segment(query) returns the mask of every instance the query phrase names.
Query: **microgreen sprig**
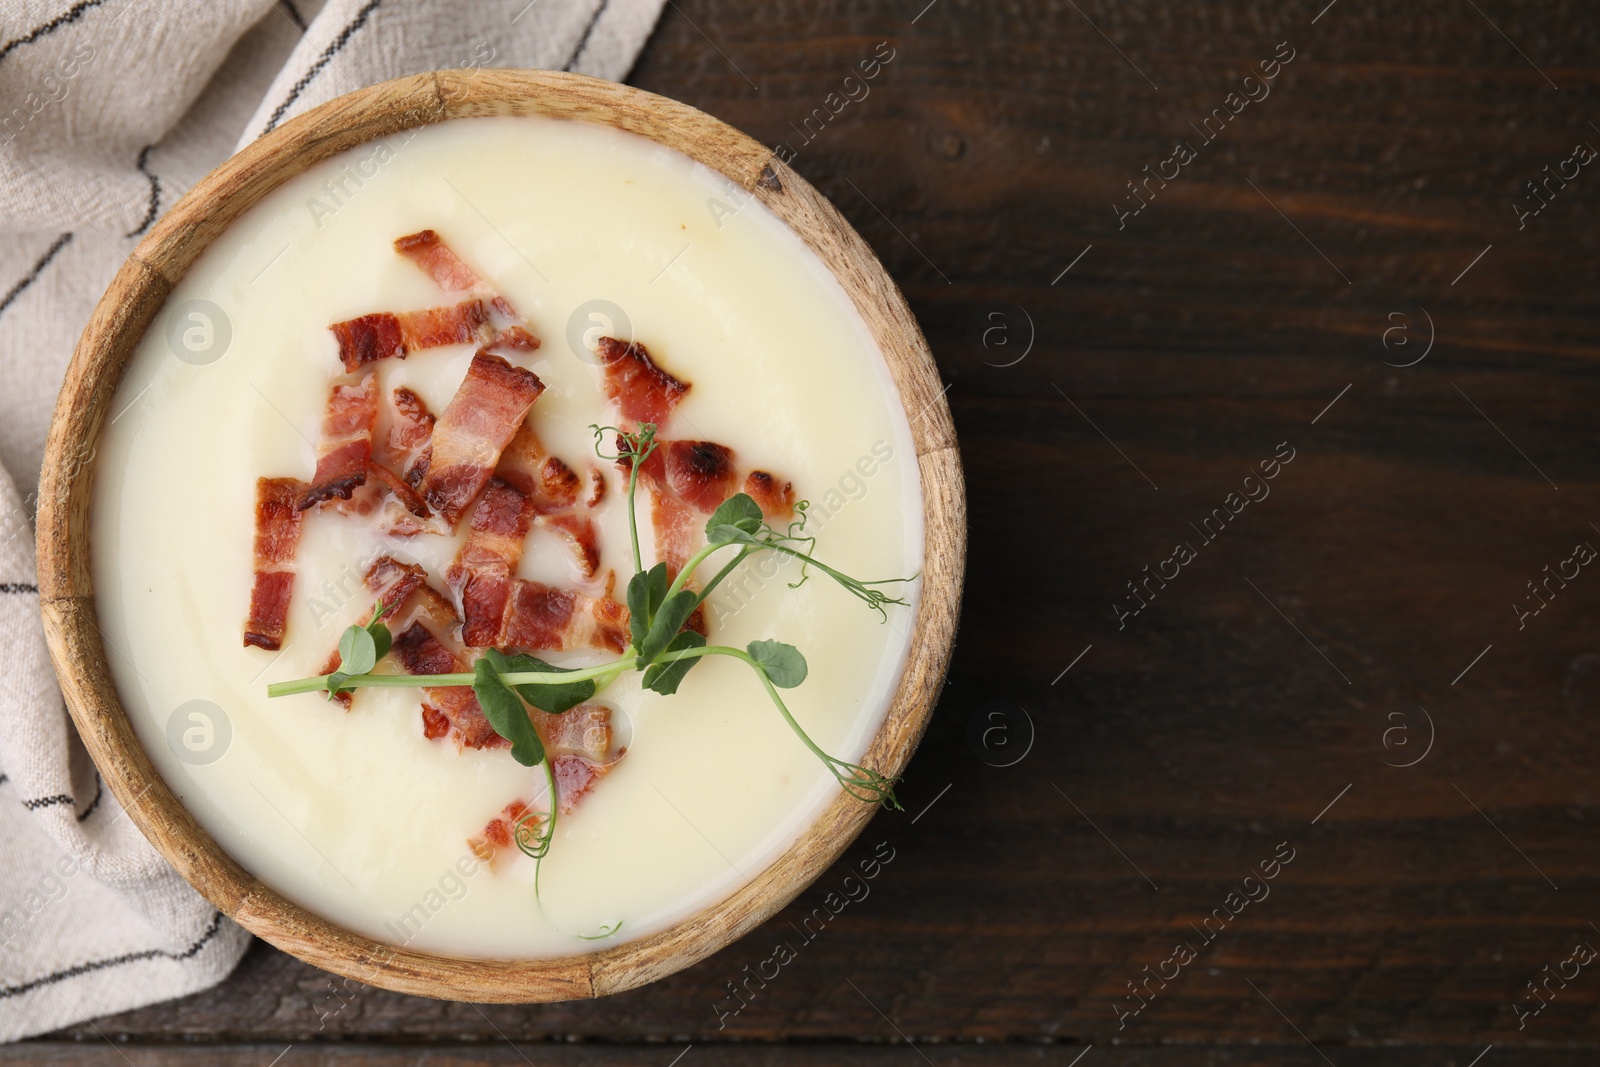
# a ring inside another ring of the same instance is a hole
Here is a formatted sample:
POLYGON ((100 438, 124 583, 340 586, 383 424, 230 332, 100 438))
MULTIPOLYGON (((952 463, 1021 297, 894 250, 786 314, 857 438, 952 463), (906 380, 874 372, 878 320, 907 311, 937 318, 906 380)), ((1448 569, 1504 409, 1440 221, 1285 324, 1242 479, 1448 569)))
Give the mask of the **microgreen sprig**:
POLYGON ((872 769, 831 756, 810 738, 777 691, 797 687, 807 678, 808 665, 797 647, 775 640, 752 641, 745 649, 708 644, 703 635, 685 626, 716 587, 743 562, 761 551, 772 551, 801 560, 801 576, 790 587, 803 585, 813 566, 887 620, 887 606, 908 604, 878 587, 912 581, 916 578, 860 581, 814 558, 815 536, 806 533, 807 501, 794 505, 795 517, 782 532, 769 524, 755 499, 741 492, 721 503, 704 527, 707 541, 670 580, 666 562, 645 570, 639 541, 636 500, 640 469, 658 446, 655 426, 647 422, 634 431, 592 425, 600 458, 626 463, 629 471, 627 496, 634 573, 627 586, 626 602, 630 612, 630 647, 620 659, 596 667, 564 669, 525 654, 508 655, 491 647, 475 662, 473 672, 430 675, 380 673, 375 670, 392 646, 392 635, 382 620, 391 608, 379 602, 367 623, 351 625, 340 638, 338 669, 326 675, 270 684, 269 698, 325 690, 330 697, 367 687, 471 687, 493 729, 510 743, 512 757, 524 765, 542 767, 548 790, 549 812, 528 811, 515 821, 512 837, 520 851, 540 862, 548 853, 558 820, 559 802, 552 760, 528 713, 528 706, 559 715, 590 699, 626 671, 641 670, 643 687, 663 695, 673 695, 695 664, 708 655, 738 659, 750 666, 784 721, 852 797, 898 809, 894 779, 872 769), (699 568, 718 552, 734 550, 700 588, 690 585, 699 568), (615 453, 604 452, 607 437, 614 434, 615 453))
MULTIPOLYGON (((762 550, 772 550, 802 560, 802 575, 792 588, 806 581, 805 567, 813 565, 887 620, 886 605, 908 603, 875 587, 914 580, 910 578, 863 582, 817 560, 810 552, 816 538, 804 534, 807 502, 796 504, 797 518, 782 533, 769 525, 755 499, 741 492, 727 499, 714 512, 705 526, 707 544, 687 561, 669 584, 665 562, 645 571, 635 543, 636 571, 626 590, 635 668, 644 671, 643 687, 667 695, 674 694, 690 668, 707 654, 741 659, 753 669, 785 722, 853 797, 899 808, 893 787, 896 780, 868 768, 835 758, 817 746, 791 714, 776 690, 800 685, 808 670, 803 656, 794 646, 771 640, 753 642, 745 649, 707 645, 704 636, 684 626, 710 594, 740 563, 762 550), (688 584, 700 566, 718 552, 732 547, 737 550, 698 591, 688 584)), ((617 431, 617 456, 630 460, 629 509, 633 520, 638 470, 656 446, 654 425, 645 423, 636 432, 617 431)), ((616 428, 594 426, 599 455, 604 436, 616 428)))

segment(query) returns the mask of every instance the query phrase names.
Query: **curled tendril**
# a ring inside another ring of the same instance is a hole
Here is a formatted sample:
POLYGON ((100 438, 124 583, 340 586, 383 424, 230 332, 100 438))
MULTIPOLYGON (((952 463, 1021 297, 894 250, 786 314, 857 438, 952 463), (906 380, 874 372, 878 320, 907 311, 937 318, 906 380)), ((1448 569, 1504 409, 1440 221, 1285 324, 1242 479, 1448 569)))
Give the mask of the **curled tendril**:
POLYGON ((788 583, 789 588, 799 588, 809 580, 810 555, 815 550, 817 539, 815 535, 806 535, 805 529, 808 518, 809 500, 800 500, 792 506, 795 518, 789 523, 785 532, 781 534, 768 524, 763 524, 764 530, 772 540, 799 546, 804 545, 800 576, 797 581, 788 583))
POLYGON ((654 450, 657 444, 655 437, 658 427, 652 423, 642 423, 635 431, 629 431, 617 426, 592 424, 590 428, 595 437, 595 452, 598 458, 610 461, 644 462, 654 450), (608 455, 604 450, 608 435, 614 435, 617 451, 608 455))
POLYGON ((536 860, 540 860, 548 853, 553 837, 553 823, 540 812, 528 811, 518 818, 513 827, 512 837, 519 850, 526 855, 536 860))
POLYGON ((818 560, 811 554, 817 542, 817 536, 805 533, 808 517, 809 501, 801 500, 794 505, 795 517, 782 532, 765 522, 755 532, 739 542, 757 550, 764 548, 776 550, 801 561, 801 574, 798 580, 789 584, 789 588, 798 588, 810 578, 809 568, 813 566, 822 571, 887 621, 886 605, 909 605, 905 598, 891 596, 874 587, 913 582, 917 577, 864 581, 852 577, 818 560))
POLYGON ((904 810, 894 793, 894 786, 901 779, 888 777, 874 770, 829 756, 823 758, 825 764, 838 781, 842 789, 856 799, 866 802, 876 802, 891 810, 904 810))

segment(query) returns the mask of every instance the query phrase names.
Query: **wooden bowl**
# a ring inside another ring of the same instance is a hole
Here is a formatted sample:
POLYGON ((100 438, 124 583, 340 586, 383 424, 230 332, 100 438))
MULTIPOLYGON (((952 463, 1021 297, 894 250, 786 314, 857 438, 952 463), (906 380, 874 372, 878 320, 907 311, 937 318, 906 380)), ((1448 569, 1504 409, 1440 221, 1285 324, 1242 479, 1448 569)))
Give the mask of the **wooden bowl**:
POLYGON ((492 115, 552 116, 619 127, 676 149, 737 183, 787 223, 840 280, 886 357, 913 435, 922 482, 925 548, 920 604, 904 674, 884 722, 862 762, 892 775, 902 772, 927 723, 941 686, 956 628, 965 552, 965 496, 952 421, 929 349, 902 296, 868 246, 829 203, 764 146, 699 110, 637 89, 577 75, 541 71, 481 70, 431 73, 402 78, 348 94, 280 126, 227 161, 180 200, 132 253, 97 306, 74 353, 54 413, 41 478, 38 524, 39 587, 49 648, 70 712, 107 785, 146 837, 216 907, 253 933, 309 963, 362 982, 410 994, 487 1002, 551 1001, 619 992, 670 974, 724 947, 776 913, 829 867, 871 819, 876 808, 841 793, 788 851, 730 897, 651 937, 581 955, 539 960, 467 960, 393 947, 337 927, 262 884, 221 849, 177 799, 141 747, 113 684, 96 618, 89 555, 94 450, 123 370, 168 295, 211 241, 272 189, 318 161, 373 139, 452 118, 492 115))

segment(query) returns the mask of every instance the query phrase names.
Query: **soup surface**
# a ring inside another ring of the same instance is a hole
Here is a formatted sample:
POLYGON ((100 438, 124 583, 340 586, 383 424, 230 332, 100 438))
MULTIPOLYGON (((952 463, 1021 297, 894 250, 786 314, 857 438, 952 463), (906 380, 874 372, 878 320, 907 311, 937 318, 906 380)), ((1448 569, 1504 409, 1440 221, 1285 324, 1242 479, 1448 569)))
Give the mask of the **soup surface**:
MULTIPOLYGON (((807 501, 817 557, 864 580, 914 575, 921 565, 920 487, 908 429, 880 354, 844 292, 791 230, 721 176, 650 140, 596 125, 548 119, 483 117, 410 131, 327 160, 277 189, 218 237, 172 295, 130 364, 97 451, 92 546, 97 608, 119 692, 156 767, 210 834, 261 881, 333 922, 390 943, 466 957, 557 957, 650 934, 729 894, 775 859, 837 794, 839 785, 783 722, 746 664, 709 657, 671 697, 644 690, 630 671, 594 698, 610 713, 621 757, 559 821, 534 894, 535 863, 513 849, 487 864, 469 846, 513 799, 542 805, 544 775, 498 750, 427 737, 420 689, 360 689, 347 710, 316 693, 268 699, 267 684, 321 674, 342 630, 372 610, 367 565, 382 554, 423 568, 442 592, 469 522, 450 533, 390 537, 381 522, 321 504, 304 511, 282 648, 272 652, 240 641, 252 593, 258 476, 313 480, 331 384, 346 378, 332 324, 371 314, 441 307, 459 300, 394 248, 395 238, 431 229, 513 308, 542 345, 504 357, 544 383, 527 419, 548 452, 609 490, 592 510, 600 564, 590 580, 559 530, 535 522, 515 576, 601 598, 612 575, 618 601, 633 571, 623 477, 596 453, 591 426, 624 422, 606 393, 597 337, 633 338, 689 389, 662 428, 662 437, 722 443, 740 471, 767 470, 807 501)), ((887 622, 818 574, 796 589, 800 566, 768 553, 746 563, 706 601, 711 641, 738 647, 769 637, 798 646, 810 664, 806 682, 784 694, 796 718, 826 752, 857 761, 880 723, 903 666, 913 608, 890 606, 887 622)), ((403 387, 443 414, 468 373, 476 343, 434 346, 364 367, 385 398, 403 387)), ((539 653, 557 665, 588 666, 616 659, 614 652, 583 648, 539 653)), ((647 567, 653 561, 651 507, 642 488, 638 513, 647 567)))

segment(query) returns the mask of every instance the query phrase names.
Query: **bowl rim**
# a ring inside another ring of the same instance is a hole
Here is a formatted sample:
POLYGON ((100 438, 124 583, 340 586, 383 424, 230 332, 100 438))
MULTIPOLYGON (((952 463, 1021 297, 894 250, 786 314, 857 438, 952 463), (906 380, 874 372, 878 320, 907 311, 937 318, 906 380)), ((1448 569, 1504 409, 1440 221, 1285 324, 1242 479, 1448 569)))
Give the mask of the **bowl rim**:
POLYGON ((966 531, 965 493, 951 416, 929 347, 900 292, 872 251, 834 207, 770 148, 689 105, 629 86, 564 72, 482 68, 417 74, 358 89, 289 120, 236 153, 183 196, 134 249, 97 305, 72 356, 53 415, 41 475, 37 524, 38 583, 48 648, 70 713, 107 786, 142 833, 191 885, 242 927, 300 959, 347 978, 408 994, 483 1002, 539 1002, 605 995, 654 981, 712 955, 774 915, 831 866, 872 818, 876 807, 840 793, 782 854, 728 896, 657 933, 616 946, 550 959, 469 959, 392 946, 341 927, 265 886, 222 849, 183 806, 146 755, 116 694, 95 613, 89 553, 95 446, 124 369, 171 291, 215 237, 269 192, 318 161, 369 141, 458 117, 537 115, 600 123, 643 135, 719 172, 773 211, 821 260, 844 288, 882 351, 911 430, 922 486, 925 562, 915 624, 898 687, 862 761, 891 775, 901 774, 930 718, 953 648, 963 577, 966 531))

